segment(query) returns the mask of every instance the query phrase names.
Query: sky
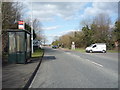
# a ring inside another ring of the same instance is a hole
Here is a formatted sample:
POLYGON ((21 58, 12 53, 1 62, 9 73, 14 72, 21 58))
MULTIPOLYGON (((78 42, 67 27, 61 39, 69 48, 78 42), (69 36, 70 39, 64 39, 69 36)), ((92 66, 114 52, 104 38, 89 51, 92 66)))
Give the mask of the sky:
POLYGON ((101 13, 104 13, 105 15, 109 15, 111 19, 111 27, 113 26, 118 17, 118 2, 32 2, 32 7, 31 9, 31 4, 30 2, 26 2, 23 4, 27 7, 24 10, 24 18, 27 18, 31 16, 31 12, 34 19, 35 18, 39 20, 42 25, 43 34, 47 39, 48 41, 45 43, 50 44, 55 40, 55 38, 63 35, 69 32, 74 31, 80 31, 82 29, 83 25, 80 23, 84 20, 88 20, 88 22, 90 22, 92 18, 101 13))

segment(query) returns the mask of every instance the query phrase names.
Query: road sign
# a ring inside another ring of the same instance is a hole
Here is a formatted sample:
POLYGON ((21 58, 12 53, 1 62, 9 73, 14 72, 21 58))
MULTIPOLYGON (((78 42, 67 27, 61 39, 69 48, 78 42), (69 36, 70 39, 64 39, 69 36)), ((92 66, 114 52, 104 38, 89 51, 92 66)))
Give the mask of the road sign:
POLYGON ((72 42, 72 46, 73 45, 76 43, 72 42))
POLYGON ((23 21, 18 21, 18 29, 25 29, 25 22, 23 21))
POLYGON ((72 42, 71 49, 75 50, 75 42, 72 42))

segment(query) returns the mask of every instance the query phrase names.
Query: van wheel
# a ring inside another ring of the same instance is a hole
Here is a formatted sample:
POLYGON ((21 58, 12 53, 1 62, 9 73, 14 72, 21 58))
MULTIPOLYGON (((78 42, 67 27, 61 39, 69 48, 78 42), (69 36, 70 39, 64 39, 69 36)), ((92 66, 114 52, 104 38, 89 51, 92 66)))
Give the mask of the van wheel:
POLYGON ((106 53, 106 51, 104 50, 101 52, 106 53))
POLYGON ((88 51, 91 53, 92 53, 92 50, 88 51))

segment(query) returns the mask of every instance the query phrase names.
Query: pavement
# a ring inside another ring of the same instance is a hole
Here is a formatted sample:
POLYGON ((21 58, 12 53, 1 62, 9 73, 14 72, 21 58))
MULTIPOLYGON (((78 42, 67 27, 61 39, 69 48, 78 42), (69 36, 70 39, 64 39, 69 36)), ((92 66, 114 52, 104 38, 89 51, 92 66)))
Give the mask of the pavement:
POLYGON ((30 83, 31 83, 32 80, 41 62, 42 58, 43 57, 38 57, 40 58, 31 58, 27 64, 7 64, 2 67, 2 87, 3 89, 10 88, 28 88, 30 83))
POLYGON ((44 57, 43 57, 41 65, 36 74, 29 88, 110 88, 115 90, 117 90, 113 88, 118 88, 118 54, 116 53, 84 53, 73 51, 67 50, 53 49, 49 47, 45 47, 44 50, 45 50, 44 57))

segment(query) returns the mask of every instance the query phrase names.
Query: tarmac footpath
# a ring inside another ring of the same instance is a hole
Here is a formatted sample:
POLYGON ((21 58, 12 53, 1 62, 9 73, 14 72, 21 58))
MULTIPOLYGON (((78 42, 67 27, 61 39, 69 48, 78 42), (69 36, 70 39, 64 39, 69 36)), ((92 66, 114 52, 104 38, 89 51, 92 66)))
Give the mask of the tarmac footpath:
POLYGON ((38 69, 39 68, 42 61, 42 59, 44 55, 44 53, 41 57, 37 58, 31 58, 27 64, 10 64, 3 66, 2 67, 2 90, 8 89, 12 89, 19 88, 27 90, 26 89, 28 88, 32 81, 38 69))

